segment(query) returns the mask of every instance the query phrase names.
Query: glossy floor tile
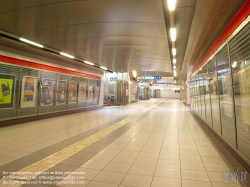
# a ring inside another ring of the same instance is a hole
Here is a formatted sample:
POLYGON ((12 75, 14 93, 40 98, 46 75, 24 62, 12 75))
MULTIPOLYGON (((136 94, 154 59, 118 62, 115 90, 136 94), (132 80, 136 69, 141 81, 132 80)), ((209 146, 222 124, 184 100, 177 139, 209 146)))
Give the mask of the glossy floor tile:
MULTIPOLYGON (((216 138, 213 134, 197 121, 188 108, 180 100, 168 99, 151 99, 147 101, 142 101, 121 107, 106 107, 102 109, 52 118, 0 128, 0 172, 1 180, 0 187, 5 182, 11 182, 1 179, 8 176, 17 176, 6 172, 27 172, 31 170, 39 172, 53 172, 48 174, 33 174, 31 178, 18 180, 28 182, 25 186, 53 186, 70 187, 74 186, 101 187, 197 187, 207 187, 232 186, 237 184, 233 181, 221 180, 221 172, 236 172, 238 168, 243 172, 247 171, 216 138), (47 176, 54 177, 50 180, 53 184, 42 183, 38 185, 33 183, 40 177, 42 182, 48 182, 47 176)), ((250 180, 248 175, 249 183, 241 183, 236 186, 250 186, 250 180)))

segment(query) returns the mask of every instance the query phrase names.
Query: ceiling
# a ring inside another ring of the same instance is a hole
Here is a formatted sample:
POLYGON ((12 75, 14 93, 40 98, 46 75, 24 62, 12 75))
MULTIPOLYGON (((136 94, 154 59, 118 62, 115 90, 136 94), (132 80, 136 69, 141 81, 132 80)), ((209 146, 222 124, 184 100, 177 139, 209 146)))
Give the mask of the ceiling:
POLYGON ((168 32, 170 25, 170 19, 174 19, 177 30, 177 39, 175 45, 177 49, 177 74, 179 80, 184 80, 187 76, 187 72, 190 72, 205 54, 205 53, 237 12, 246 0, 177 0, 176 11, 171 15, 168 10, 166 4, 166 0, 41 0, 24 0, 20 1, 12 0, 0 0, 0 29, 20 36, 36 42, 62 51, 100 65, 117 72, 125 72, 134 70, 141 71, 165 72, 172 75, 172 56, 170 53, 172 44, 168 32))

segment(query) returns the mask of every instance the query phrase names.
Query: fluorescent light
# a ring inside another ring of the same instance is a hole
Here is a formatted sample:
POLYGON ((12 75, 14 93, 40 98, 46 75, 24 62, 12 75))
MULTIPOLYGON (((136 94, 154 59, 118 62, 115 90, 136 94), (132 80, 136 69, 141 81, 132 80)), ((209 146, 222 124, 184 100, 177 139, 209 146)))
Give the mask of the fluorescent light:
POLYGON ((173 64, 176 64, 176 59, 173 59, 173 64))
POLYGON ((102 69, 107 70, 107 68, 102 66, 99 67, 102 69))
POLYGON ((174 49, 173 47, 172 52, 173 56, 175 56, 177 52, 175 47, 174 49))
POLYGON ((94 63, 88 61, 84 61, 84 63, 90 65, 94 65, 94 63))
POLYGON ((137 75, 136 71, 134 71, 132 72, 133 76, 134 77, 138 76, 137 75))
POLYGON ((174 77, 176 77, 177 73, 176 74, 176 70, 172 71, 174 72, 174 77))
POLYGON ((176 68, 175 64, 173 67, 174 71, 176 68))
POLYGON ((172 41, 176 41, 176 28, 170 28, 170 33, 171 39, 172 41))
POLYGON ((232 66, 234 69, 237 65, 237 62, 235 60, 234 63, 233 62, 232 66))
POLYGON ((20 38, 19 40, 24 42, 27 43, 28 43, 35 46, 42 48, 44 48, 44 46, 42 45, 31 41, 23 38, 20 38))
POLYGON ((73 59, 75 58, 75 57, 66 53, 60 52, 60 55, 73 59))
POLYGON ((168 9, 171 11, 175 10, 176 6, 176 0, 168 0, 168 9))

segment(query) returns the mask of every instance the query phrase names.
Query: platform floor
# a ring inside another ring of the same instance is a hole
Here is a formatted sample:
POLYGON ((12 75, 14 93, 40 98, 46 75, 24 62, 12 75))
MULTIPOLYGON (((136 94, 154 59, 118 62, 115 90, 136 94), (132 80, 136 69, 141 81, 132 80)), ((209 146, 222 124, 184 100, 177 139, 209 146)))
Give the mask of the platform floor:
MULTIPOLYGON (((12 186, 11 182, 17 186, 63 186, 109 187, 227 187, 235 187, 237 182, 231 181, 221 180, 222 172, 245 172, 246 170, 206 127, 196 120, 188 108, 179 100, 169 99, 152 99, 148 101, 142 101, 122 107, 107 107, 97 110, 51 118, 12 126, 0 128, 0 186, 12 186)), ((248 182, 238 184, 237 186, 250 186, 250 174, 246 174, 248 182)))

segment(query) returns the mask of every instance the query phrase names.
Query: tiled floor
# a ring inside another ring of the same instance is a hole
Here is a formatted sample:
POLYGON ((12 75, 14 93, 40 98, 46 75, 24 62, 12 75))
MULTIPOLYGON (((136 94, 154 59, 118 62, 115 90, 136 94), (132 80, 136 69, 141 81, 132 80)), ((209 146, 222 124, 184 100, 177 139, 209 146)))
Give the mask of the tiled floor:
MULTIPOLYGON (((237 182, 223 182, 220 178, 220 172, 236 172, 238 168, 242 171, 247 171, 214 136, 204 125, 199 124, 192 115, 187 107, 179 100, 153 99, 147 101, 142 101, 123 107, 109 107, 98 110, 47 119, 8 127, 0 128, 0 175, 5 176, 2 171, 28 171, 36 163, 36 167, 46 163, 46 168, 39 167, 37 171, 62 172, 83 172, 79 174, 63 175, 69 178, 62 180, 51 180, 62 182, 56 186, 66 187, 77 186, 100 187, 214 187, 235 186, 237 182), (100 132, 106 129, 112 129, 103 137, 99 136, 100 132), (52 165, 51 160, 56 160, 56 155, 61 159, 59 163, 52 165), (62 184, 73 180, 81 184, 62 184), (70 150, 63 156, 59 154, 63 150, 70 150), (82 145, 89 140, 86 149, 82 145), (114 129, 115 125, 120 125, 118 129, 114 129), (95 139, 88 139, 92 134, 95 139)), ((21 186, 55 186, 55 184, 47 185, 30 184, 21 186)), ((242 183, 237 186, 245 186, 250 185, 250 179, 247 174, 249 183, 242 183)))

